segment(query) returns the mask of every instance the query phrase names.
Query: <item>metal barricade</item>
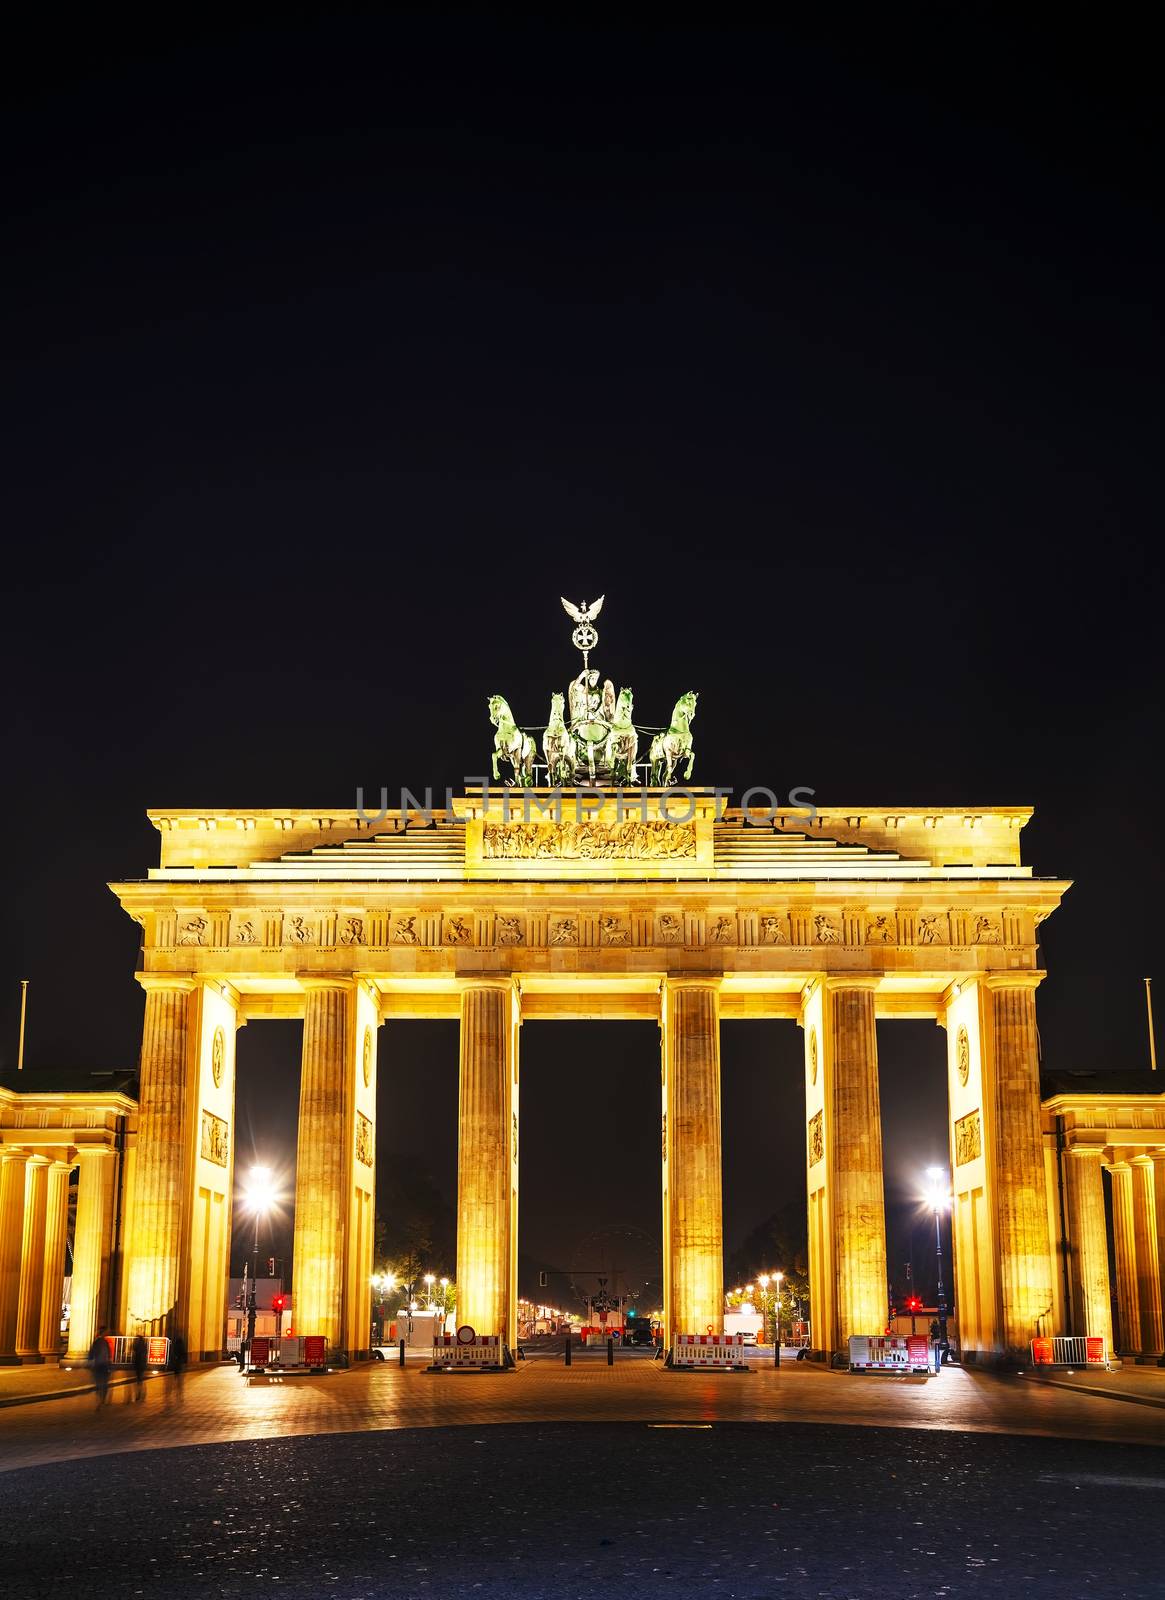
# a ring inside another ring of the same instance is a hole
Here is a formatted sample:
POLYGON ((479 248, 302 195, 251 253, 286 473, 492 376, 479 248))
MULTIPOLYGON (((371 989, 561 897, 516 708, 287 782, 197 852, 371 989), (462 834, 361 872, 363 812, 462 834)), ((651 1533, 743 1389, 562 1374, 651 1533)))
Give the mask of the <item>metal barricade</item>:
POLYGON ((1094 1367, 1104 1367, 1108 1363, 1103 1338, 1099 1336, 1046 1336, 1031 1340, 1031 1358, 1033 1366, 1094 1367))

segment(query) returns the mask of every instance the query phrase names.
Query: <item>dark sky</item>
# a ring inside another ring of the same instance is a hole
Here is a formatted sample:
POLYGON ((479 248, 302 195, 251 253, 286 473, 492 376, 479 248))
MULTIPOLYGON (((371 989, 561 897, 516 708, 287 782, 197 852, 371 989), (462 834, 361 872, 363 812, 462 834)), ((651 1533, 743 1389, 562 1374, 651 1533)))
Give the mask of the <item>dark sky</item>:
MULTIPOLYGON (((136 934, 103 885, 157 860, 146 805, 350 805, 356 786, 443 785, 480 770, 490 744, 484 697, 497 689, 531 722, 572 670, 559 597, 607 593, 601 665, 658 722, 681 689, 699 688, 698 780, 812 787, 827 803, 1035 804, 1026 859, 1077 884, 1045 931, 1041 1026, 1046 1066, 1120 1068, 1145 1061, 1142 976, 1160 972, 1162 871, 1156 806, 1161 598, 1161 129, 1152 53, 1136 13, 1062 8, 1053 26, 986 10, 830 19, 830 32, 475 19, 446 8, 374 20, 333 11, 230 27, 183 16, 181 35, 76 27, 11 39, 4 137, 4 683, 9 805, 0 1055, 14 1054, 19 977, 32 979, 29 1062, 125 1066, 137 1054, 142 1000, 132 981, 136 934)), ((725 1029, 726 1206, 730 1244, 801 1183, 796 1029, 725 1029)), ((533 1041, 526 1152, 578 1195, 590 1138, 638 1178, 599 1219, 560 1196, 562 1223, 537 1249, 567 1255, 590 1227, 655 1216, 654 1128, 600 1109, 583 1125, 564 1111, 591 1033, 533 1041)), ((941 1034, 881 1028, 889 1185, 942 1135, 941 1034)), ((400 1068, 398 1123, 437 1171, 451 1171, 452 1131, 426 1108, 452 1067, 434 1044, 400 1068)), ((295 1048, 278 1028, 243 1056, 256 1108, 294 1094, 295 1048)), ((631 1027, 612 1032, 613 1072, 652 1075, 654 1043, 631 1027)))

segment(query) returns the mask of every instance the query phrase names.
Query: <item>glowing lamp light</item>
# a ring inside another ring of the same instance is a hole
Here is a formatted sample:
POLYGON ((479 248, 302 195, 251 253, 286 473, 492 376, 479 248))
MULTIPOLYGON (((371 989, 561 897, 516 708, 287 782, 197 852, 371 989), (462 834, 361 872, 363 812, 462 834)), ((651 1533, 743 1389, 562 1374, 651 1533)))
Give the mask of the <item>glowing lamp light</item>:
POLYGON ((937 1212, 946 1208, 950 1203, 948 1177, 945 1169, 937 1165, 926 1168, 926 1200, 931 1209, 937 1212))
POLYGON ((275 1203, 276 1197, 272 1171, 269 1167, 257 1165, 250 1169, 244 1193, 244 1198, 248 1208, 255 1215, 265 1215, 275 1203))

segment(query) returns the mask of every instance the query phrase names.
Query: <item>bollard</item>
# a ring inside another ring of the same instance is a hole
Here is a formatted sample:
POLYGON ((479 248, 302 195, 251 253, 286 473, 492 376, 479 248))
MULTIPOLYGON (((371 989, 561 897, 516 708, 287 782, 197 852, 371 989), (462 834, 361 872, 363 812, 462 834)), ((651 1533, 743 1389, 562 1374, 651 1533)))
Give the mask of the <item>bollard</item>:
POLYGON ((405 1341, 402 1337, 399 1342, 399 1365, 403 1368, 406 1363, 406 1346, 405 1341))
POLYGON ((781 1364, 781 1352, 780 1337, 778 1333, 775 1339, 774 1350, 774 1367, 779 1368, 781 1364))
POLYGON ((607 1345, 607 1363, 609 1366, 613 1365, 614 1353, 614 1341, 613 1336, 608 1336, 607 1345))
POLYGON ((572 1362, 572 1346, 570 1333, 568 1332, 565 1339, 564 1352, 564 1364, 569 1367, 572 1362))

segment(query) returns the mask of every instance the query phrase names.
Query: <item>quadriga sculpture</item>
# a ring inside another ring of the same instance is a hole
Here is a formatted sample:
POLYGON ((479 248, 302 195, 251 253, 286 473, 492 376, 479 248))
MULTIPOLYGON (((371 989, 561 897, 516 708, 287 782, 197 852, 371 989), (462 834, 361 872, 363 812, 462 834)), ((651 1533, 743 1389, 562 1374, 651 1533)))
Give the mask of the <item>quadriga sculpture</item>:
POLYGON ((501 695, 492 695, 488 700, 490 720, 496 728, 492 766, 494 780, 500 780, 499 762, 504 759, 512 766, 514 783, 521 787, 529 787, 532 781, 532 770, 537 751, 535 740, 517 726, 506 700, 501 695))
POLYGON ((576 762, 576 743, 564 720, 564 694, 555 692, 551 698, 550 718, 543 736, 543 752, 547 767, 548 781, 551 786, 560 787, 570 785, 574 781, 576 762))
POLYGON ((686 756, 685 781, 691 778, 694 759, 694 752, 690 726, 695 714, 697 698, 696 691, 688 691, 675 703, 669 728, 652 739, 649 753, 653 786, 671 785, 678 766, 686 756))
POLYGON ((633 691, 629 688, 623 688, 620 692, 613 712, 610 731, 607 737, 605 754, 612 781, 617 785, 627 784, 632 778, 638 750, 638 735, 633 723, 633 691))

